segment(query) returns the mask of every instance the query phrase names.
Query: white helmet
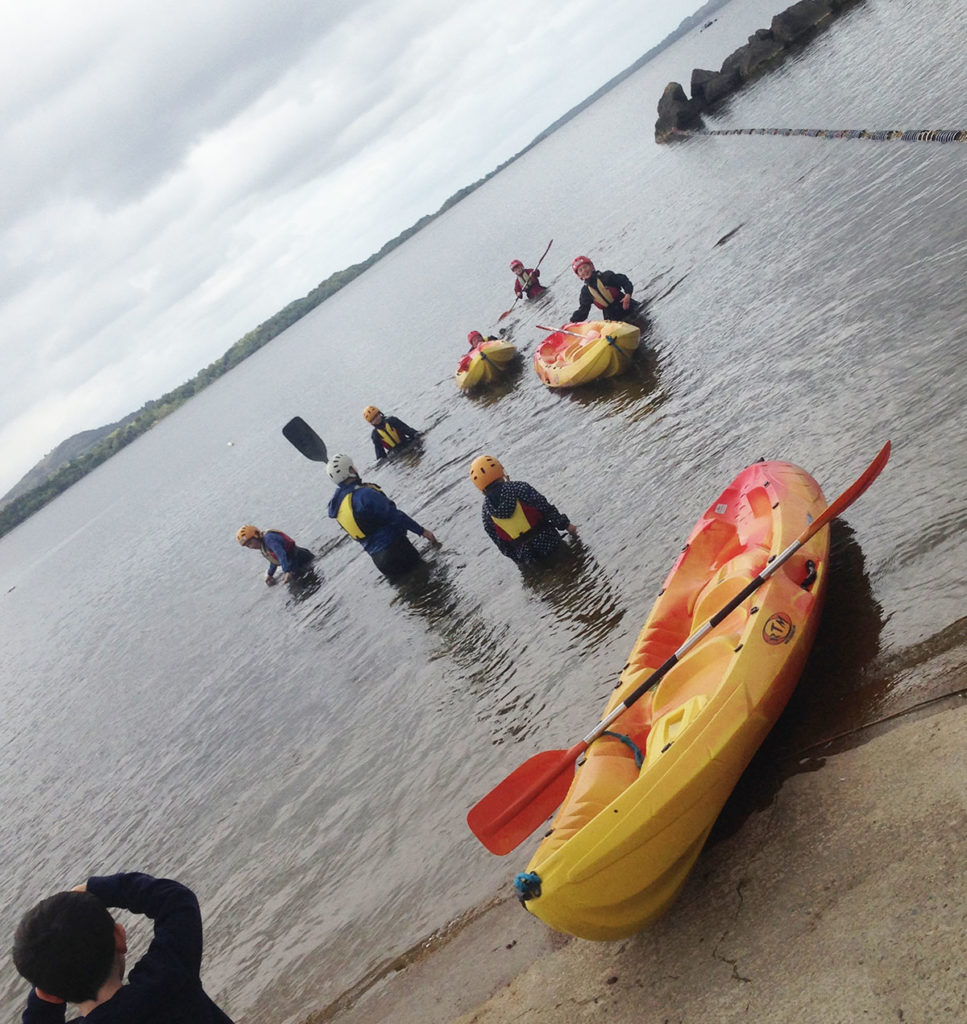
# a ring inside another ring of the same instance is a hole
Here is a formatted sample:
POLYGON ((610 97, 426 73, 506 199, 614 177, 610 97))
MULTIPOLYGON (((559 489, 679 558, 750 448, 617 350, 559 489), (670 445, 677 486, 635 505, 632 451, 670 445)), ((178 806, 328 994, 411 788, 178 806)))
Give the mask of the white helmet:
POLYGON ((335 454, 328 463, 327 467, 327 471, 330 478, 335 484, 339 485, 347 481, 350 477, 359 475, 353 464, 351 457, 345 454, 335 454))

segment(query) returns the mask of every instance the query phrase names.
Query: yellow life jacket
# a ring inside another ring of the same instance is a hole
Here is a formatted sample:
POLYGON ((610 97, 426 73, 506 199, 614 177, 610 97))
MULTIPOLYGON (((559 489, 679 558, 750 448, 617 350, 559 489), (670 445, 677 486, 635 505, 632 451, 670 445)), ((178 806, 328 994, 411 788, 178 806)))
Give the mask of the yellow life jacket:
MULTIPOLYGON (((344 497, 340 505, 336 518, 338 523, 353 539, 360 540, 364 539, 366 535, 360 527, 354 515, 352 503, 352 495, 358 487, 354 487, 344 497)), ((381 488, 374 484, 362 483, 357 486, 372 488, 381 492, 381 488)))
POLYGON ((397 430, 384 421, 382 426, 375 428, 387 447, 391 448, 397 446, 400 442, 401 438, 397 430))
POLYGON ((601 282, 599 278, 594 278, 594 286, 588 281, 586 285, 594 303, 597 307, 603 309, 615 302, 618 301, 620 294, 618 290, 612 288, 601 282))
POLYGON ((490 516, 497 530, 498 535, 501 539, 514 541, 520 539, 536 525, 543 520, 543 515, 536 509, 530 506, 524 507, 518 499, 512 517, 502 519, 494 516, 490 516))

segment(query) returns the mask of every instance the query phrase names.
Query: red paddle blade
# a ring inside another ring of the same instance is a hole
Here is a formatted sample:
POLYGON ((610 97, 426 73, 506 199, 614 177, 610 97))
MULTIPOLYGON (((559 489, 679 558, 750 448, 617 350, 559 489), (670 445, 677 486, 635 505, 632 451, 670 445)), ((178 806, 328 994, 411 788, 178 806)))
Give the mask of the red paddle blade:
POLYGON ((568 750, 545 751, 535 755, 522 764, 486 795, 468 812, 467 821, 471 830, 481 843, 494 854, 505 855, 514 849, 546 821, 563 801, 574 776, 570 770, 587 745, 582 741, 568 750))

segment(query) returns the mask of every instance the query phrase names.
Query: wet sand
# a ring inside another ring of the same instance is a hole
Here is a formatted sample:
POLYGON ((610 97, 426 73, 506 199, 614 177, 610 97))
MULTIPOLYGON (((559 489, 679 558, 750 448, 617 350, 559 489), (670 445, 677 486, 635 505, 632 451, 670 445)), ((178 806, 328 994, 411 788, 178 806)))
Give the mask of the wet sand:
POLYGON ((495 902, 423 955, 413 955, 353 999, 306 1018, 306 1023, 373 1024, 558 1024, 606 1015, 613 1024, 720 1024, 749 1020, 771 1024, 851 1024, 858 1021, 951 1024, 967 1019, 967 703, 967 666, 947 664, 947 696, 853 736, 849 749, 815 751, 808 770, 785 780, 769 807, 751 814, 737 830, 706 847, 677 903, 663 920, 640 934, 620 942, 592 943, 553 933, 511 899, 495 902))

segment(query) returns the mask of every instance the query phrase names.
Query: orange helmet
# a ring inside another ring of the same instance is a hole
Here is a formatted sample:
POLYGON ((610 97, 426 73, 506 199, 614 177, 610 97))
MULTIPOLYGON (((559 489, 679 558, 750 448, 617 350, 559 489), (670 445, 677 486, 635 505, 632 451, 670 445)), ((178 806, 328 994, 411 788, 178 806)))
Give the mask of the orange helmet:
POLYGON ((364 409, 363 414, 365 420, 372 424, 382 415, 380 410, 371 404, 364 409))
POLYGON ((249 540, 254 538, 261 539, 262 535, 261 531, 256 527, 252 525, 243 525, 237 532, 236 536, 238 543, 244 546, 249 540))
POLYGON ((585 265, 590 266, 593 271, 594 267, 593 262, 586 256, 577 256, 572 262, 572 270, 577 274, 580 268, 585 265))
POLYGON ((506 474, 500 462, 494 457, 490 455, 483 455, 476 458, 470 466, 470 478, 479 490, 484 491, 490 484, 502 479, 506 474))
POLYGON ((518 259, 513 259, 510 264, 510 269, 515 272, 519 269, 523 270, 523 263, 518 259))

